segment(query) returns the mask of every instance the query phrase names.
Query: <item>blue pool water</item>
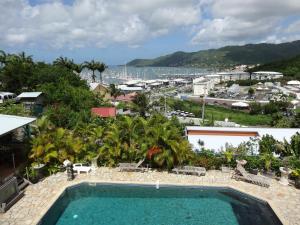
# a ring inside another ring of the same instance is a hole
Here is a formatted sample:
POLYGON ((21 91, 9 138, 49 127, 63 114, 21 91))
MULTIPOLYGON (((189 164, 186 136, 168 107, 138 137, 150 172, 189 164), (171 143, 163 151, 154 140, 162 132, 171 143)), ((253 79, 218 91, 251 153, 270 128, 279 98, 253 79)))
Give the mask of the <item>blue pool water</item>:
POLYGON ((282 225, 282 224, 267 203, 228 188, 188 187, 168 186, 164 186, 157 190, 154 186, 118 185, 101 184, 91 185, 84 183, 67 189, 65 191, 50 209, 40 222, 41 225, 125 225, 214 225, 282 225))

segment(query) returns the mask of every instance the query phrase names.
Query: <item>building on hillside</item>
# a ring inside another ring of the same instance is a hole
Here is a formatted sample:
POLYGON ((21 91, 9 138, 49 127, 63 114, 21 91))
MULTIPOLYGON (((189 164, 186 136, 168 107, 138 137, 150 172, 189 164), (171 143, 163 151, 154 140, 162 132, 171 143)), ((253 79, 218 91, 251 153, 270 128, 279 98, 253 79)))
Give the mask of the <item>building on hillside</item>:
POLYGON ((118 90, 119 88, 122 92, 126 93, 137 92, 141 92, 145 89, 144 88, 140 87, 133 87, 125 85, 118 85, 118 90))
POLYGON ((214 80, 209 79, 202 77, 201 77, 193 80, 193 94, 196 96, 204 96, 208 95, 210 91, 214 88, 214 80))
POLYGON ((126 85, 128 87, 137 87, 145 89, 147 85, 147 81, 139 80, 139 79, 137 80, 130 80, 126 82, 122 85, 126 85))
MULTIPOLYGON (((291 137, 298 132, 300 133, 300 129, 284 128, 244 128, 222 127, 209 127, 191 126, 187 126, 185 129, 186 136, 188 140, 192 146, 194 150, 200 149, 202 147, 219 152, 226 149, 225 148, 227 144, 236 147, 242 143, 254 139, 260 138, 267 134, 271 135, 277 140, 282 141, 285 139, 290 142, 291 137), (199 146, 200 141, 204 146, 199 146)), ((258 152, 258 146, 256 150, 258 152)))
POLYGON ((116 108, 114 107, 98 107, 96 108, 92 108, 91 111, 92 115, 102 117, 100 118, 116 117, 116 108))
POLYGON ((287 84, 288 85, 298 87, 300 87, 300 81, 296 80, 290 80, 292 81, 288 81, 287 84))
POLYGON ((222 77, 219 79, 222 81, 231 81, 242 80, 246 80, 250 78, 250 73, 241 71, 233 71, 231 72, 221 72, 216 74, 222 77))
POLYGON ((215 83, 213 84, 218 84, 222 82, 222 76, 217 74, 211 74, 203 76, 208 79, 213 81, 215 83))
POLYGON ((44 99, 44 94, 41 92, 24 92, 17 96, 17 101, 22 103, 27 110, 32 110, 35 115, 39 115, 43 111, 44 99))
POLYGON ((89 85, 90 89, 93 93, 98 94, 101 96, 103 96, 104 99, 109 99, 111 95, 110 94, 109 87, 103 84, 99 83, 95 83, 97 82, 93 83, 89 83, 89 85))
POLYGON ((283 74, 279 72, 265 71, 256 71, 258 72, 253 72, 251 76, 251 79, 254 80, 269 80, 278 79, 283 77, 283 74))
POLYGON ((169 83, 175 86, 180 85, 186 85, 192 83, 190 82, 192 81, 181 78, 178 78, 176 79, 170 80, 169 83))
POLYGON ((115 98, 111 97, 111 100, 114 102, 132 102, 135 97, 136 97, 137 93, 135 92, 130 92, 132 93, 124 94, 120 95, 115 98))

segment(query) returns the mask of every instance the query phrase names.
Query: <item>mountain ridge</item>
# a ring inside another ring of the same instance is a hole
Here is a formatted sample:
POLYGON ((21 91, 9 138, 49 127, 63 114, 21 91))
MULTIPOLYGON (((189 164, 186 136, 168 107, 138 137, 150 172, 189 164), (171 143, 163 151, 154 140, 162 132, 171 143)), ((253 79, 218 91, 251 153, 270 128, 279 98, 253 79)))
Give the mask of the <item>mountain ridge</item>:
POLYGON ((283 60, 294 57, 300 54, 300 40, 278 44, 266 43, 252 44, 248 44, 240 46, 226 46, 216 49, 210 49, 191 52, 177 51, 173 53, 161 56, 151 59, 135 59, 129 62, 127 65, 140 67, 145 66, 162 66, 181 67, 185 66, 211 68, 225 68, 242 64, 250 65, 257 64, 264 64, 276 61, 283 60))

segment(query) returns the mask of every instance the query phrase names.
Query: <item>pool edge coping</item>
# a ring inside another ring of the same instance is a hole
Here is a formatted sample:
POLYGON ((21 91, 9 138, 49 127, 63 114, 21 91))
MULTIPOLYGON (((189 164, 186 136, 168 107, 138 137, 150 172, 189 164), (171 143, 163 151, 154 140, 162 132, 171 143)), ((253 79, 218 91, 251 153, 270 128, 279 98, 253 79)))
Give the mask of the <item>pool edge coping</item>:
MULTIPOLYGON (((82 183, 95 184, 101 183, 110 184, 122 184, 147 185, 151 185, 155 186, 156 184, 155 182, 127 181, 118 181, 96 180, 92 180, 85 178, 86 179, 78 180, 74 180, 69 183, 68 184, 61 187, 58 191, 48 202, 48 203, 45 208, 42 209, 38 216, 34 218, 32 224, 39 225, 42 219, 46 214, 48 211, 54 204, 67 188, 78 185, 82 183)), ((251 192, 243 190, 242 188, 229 184, 202 184, 197 185, 195 184, 184 184, 168 183, 160 182, 160 185, 184 187, 214 187, 227 188, 232 189, 251 196, 259 200, 266 202, 270 207, 283 225, 289 225, 289 223, 279 211, 280 211, 273 203, 263 197, 251 192)), ((265 187, 260 187, 263 188, 265 187)))

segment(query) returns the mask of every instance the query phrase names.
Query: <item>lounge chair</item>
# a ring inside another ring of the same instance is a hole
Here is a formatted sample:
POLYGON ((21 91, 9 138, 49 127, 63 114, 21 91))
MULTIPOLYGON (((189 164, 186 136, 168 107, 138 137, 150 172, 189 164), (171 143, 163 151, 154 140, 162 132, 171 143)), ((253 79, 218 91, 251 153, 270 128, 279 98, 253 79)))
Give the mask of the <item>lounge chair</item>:
POLYGON ((143 167, 140 167, 144 161, 144 159, 141 160, 137 163, 119 163, 119 166, 118 167, 120 172, 125 171, 140 171, 144 172, 147 168, 143 167))
POLYGON ((174 168, 172 171, 178 174, 180 173, 187 174, 195 174, 199 176, 207 174, 206 173, 206 169, 203 167, 188 166, 184 166, 182 167, 174 168))
POLYGON ((244 167, 240 164, 238 164, 236 168, 236 171, 234 175, 233 174, 233 178, 237 180, 241 180, 258 185, 264 187, 269 187, 270 185, 268 180, 269 179, 259 175, 254 175, 247 172, 244 167))

